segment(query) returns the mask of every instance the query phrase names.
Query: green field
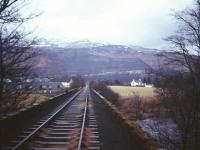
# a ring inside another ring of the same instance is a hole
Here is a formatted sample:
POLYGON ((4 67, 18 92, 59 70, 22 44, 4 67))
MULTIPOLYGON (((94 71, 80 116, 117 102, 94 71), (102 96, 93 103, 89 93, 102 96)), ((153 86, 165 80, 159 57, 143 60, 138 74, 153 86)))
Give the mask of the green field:
POLYGON ((139 87, 123 86, 109 86, 109 88, 110 88, 115 92, 119 94, 120 96, 125 97, 131 97, 129 96, 133 95, 134 92, 140 95, 140 96, 147 97, 151 97, 155 96, 154 90, 156 89, 154 88, 139 87))

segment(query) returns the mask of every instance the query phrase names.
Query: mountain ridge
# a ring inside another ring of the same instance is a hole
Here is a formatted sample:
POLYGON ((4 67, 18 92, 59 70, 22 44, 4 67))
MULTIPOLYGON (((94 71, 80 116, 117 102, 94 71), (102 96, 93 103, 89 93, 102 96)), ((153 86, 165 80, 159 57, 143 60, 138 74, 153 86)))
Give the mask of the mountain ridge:
POLYGON ((140 49, 134 49, 127 46, 119 45, 100 45, 100 46, 80 48, 70 48, 54 46, 38 46, 36 49, 42 54, 36 59, 37 64, 35 65, 35 69, 38 74, 42 74, 47 76, 60 75, 87 74, 99 74, 109 72, 124 72, 138 70, 142 70, 142 71, 150 69, 156 67, 155 56, 157 54, 157 50, 152 50, 144 49, 144 52, 140 49))
POLYGON ((130 45, 117 44, 113 44, 102 42, 103 43, 97 42, 90 42, 92 41, 85 39, 87 40, 70 41, 72 42, 68 41, 67 42, 53 41, 43 40, 38 44, 34 46, 37 47, 48 47, 65 48, 88 48, 105 47, 117 47, 127 49, 129 49, 141 51, 156 51, 160 52, 162 50, 152 48, 148 48, 140 46, 131 45, 129 44, 130 45))

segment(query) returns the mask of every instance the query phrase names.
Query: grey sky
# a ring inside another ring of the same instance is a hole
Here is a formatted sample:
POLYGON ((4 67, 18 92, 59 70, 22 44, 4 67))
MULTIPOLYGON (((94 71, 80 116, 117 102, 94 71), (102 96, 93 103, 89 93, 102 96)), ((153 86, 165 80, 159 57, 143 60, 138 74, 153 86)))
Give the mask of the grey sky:
POLYGON ((154 48, 162 48, 166 46, 166 42, 161 39, 165 38, 168 35, 172 34, 176 28, 175 20, 170 16, 171 10, 181 10, 192 4, 193 0, 31 0, 31 8, 36 9, 44 14, 28 23, 30 27, 38 26, 37 32, 37 36, 52 40, 53 39, 64 41, 82 40, 85 39, 96 42, 107 42, 113 44, 128 44, 137 45, 154 48))

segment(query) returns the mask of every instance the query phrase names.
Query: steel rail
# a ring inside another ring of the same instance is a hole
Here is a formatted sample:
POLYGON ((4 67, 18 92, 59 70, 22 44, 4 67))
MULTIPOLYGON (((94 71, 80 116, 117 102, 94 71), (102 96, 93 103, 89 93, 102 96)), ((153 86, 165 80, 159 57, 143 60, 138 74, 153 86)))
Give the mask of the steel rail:
POLYGON ((82 122, 81 131, 79 139, 78 147, 77 150, 81 150, 81 149, 83 138, 84 131, 86 119, 87 111, 88 101, 88 97, 86 94, 86 102, 84 110, 83 121, 82 122))
POLYGON ((79 95, 82 90, 79 91, 73 96, 68 100, 70 101, 68 101, 52 115, 43 123, 32 132, 28 135, 14 147, 13 146, 12 150, 18 150, 24 146, 30 139, 32 139, 33 136, 43 127, 48 123, 60 113, 58 112, 60 112, 67 106, 79 95))

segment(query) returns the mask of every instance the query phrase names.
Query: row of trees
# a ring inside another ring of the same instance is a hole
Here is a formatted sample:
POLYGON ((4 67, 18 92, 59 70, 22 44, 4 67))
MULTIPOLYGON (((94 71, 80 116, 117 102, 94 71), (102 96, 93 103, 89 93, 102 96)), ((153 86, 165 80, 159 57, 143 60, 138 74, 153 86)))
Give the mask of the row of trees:
POLYGON ((107 99, 111 101, 113 104, 117 104, 117 101, 119 97, 119 95, 112 91, 105 83, 105 82, 93 80, 90 82, 90 86, 91 88, 96 90, 97 91, 107 99))
POLYGON ((24 79, 29 75, 32 64, 31 58, 35 57, 37 54, 31 49, 31 45, 35 43, 35 40, 31 40, 34 39, 29 37, 30 33, 24 33, 25 28, 24 24, 29 20, 34 18, 38 15, 32 14, 25 16, 21 14, 23 14, 23 10, 26 5, 27 4, 25 0, 0 0, 0 111, 2 112, 9 109, 14 107, 19 99, 24 97, 22 90, 20 90, 19 86, 24 79))
POLYGON ((72 77, 72 82, 70 86, 72 87, 70 88, 77 88, 84 87, 85 86, 85 82, 84 78, 80 75, 77 75, 72 77))

